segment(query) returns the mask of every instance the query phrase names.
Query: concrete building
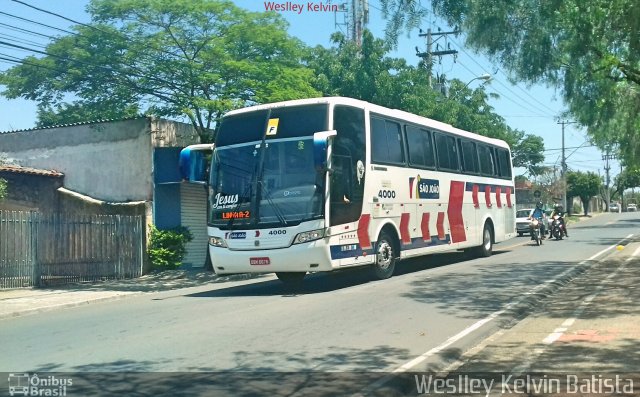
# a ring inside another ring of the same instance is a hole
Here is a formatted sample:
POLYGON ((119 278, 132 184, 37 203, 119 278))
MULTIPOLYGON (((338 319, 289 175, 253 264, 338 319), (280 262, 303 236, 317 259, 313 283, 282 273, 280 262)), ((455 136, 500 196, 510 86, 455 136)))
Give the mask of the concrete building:
MULTIPOLYGON (((143 205, 148 224, 152 223, 162 230, 182 225, 189 228, 195 238, 187 245, 187 254, 183 262, 185 266, 200 267, 205 264, 207 245, 206 218, 206 186, 183 182, 179 173, 178 162, 180 150, 187 145, 199 143, 198 135, 191 125, 150 117, 140 117, 129 119, 92 122, 5 132, 0 132, 0 161, 6 166, 18 167, 22 170, 14 169, 12 174, 19 174, 23 182, 18 188, 24 196, 20 205, 15 199, 11 201, 13 209, 37 209, 34 193, 42 190, 40 179, 45 178, 51 186, 56 184, 56 191, 60 194, 73 197, 77 201, 92 202, 113 208, 143 205)), ((82 211, 80 204, 71 209, 65 205, 64 210, 82 211)), ((59 199, 52 196, 51 203, 60 208, 59 199)), ((87 205, 83 211, 95 211, 96 205, 87 205)))

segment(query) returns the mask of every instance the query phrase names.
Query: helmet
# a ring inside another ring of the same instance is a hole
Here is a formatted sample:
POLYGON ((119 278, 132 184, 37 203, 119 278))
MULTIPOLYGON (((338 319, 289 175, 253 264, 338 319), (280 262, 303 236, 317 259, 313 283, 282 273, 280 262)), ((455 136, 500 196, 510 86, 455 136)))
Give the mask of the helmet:
POLYGON ((543 205, 542 201, 538 201, 536 204, 536 208, 541 209, 542 209, 543 205))
POLYGON ((563 206, 560 204, 556 204, 554 207, 555 211, 558 212, 563 212, 563 206))

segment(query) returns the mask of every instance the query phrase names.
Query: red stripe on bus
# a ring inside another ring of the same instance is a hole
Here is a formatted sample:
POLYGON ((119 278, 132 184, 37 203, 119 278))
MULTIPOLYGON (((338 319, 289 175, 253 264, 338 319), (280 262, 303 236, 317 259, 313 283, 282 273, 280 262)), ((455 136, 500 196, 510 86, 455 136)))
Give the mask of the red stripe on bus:
POLYGON ((359 220, 358 225, 357 233, 358 239, 361 249, 367 249, 371 248, 371 242, 369 236, 368 231, 370 220, 370 214, 362 214, 359 220))
POLYGON ((480 206, 478 197, 479 189, 479 185, 475 184, 474 184, 472 188, 472 195, 473 203, 475 208, 479 208, 480 206))
POLYGON ((485 187, 485 199, 486 205, 489 209, 492 206, 491 201, 490 192, 491 194, 491 186, 487 185, 485 187))
POLYGON ((506 187, 506 196, 507 206, 508 208, 512 208, 511 195, 511 187, 506 187))
POLYGON ((499 187, 496 187, 496 204, 498 208, 502 208, 501 195, 501 187, 497 186, 499 187))
POLYGON ((430 213, 423 213, 422 216, 421 226, 422 236, 423 241, 430 241, 431 239, 430 231, 429 229, 430 213))
POLYGON ((465 182, 455 181, 451 181, 450 186, 450 195, 447 213, 450 225, 451 241, 453 243, 466 241, 466 234, 464 228, 464 220, 462 214, 462 209, 465 186, 465 182))
POLYGON ((443 238, 444 240, 446 236, 444 230, 444 212, 438 212, 437 219, 436 227, 437 227, 438 238, 442 240, 443 238))
POLYGON ((400 228, 401 239, 403 244, 409 244, 411 243, 411 239, 409 231, 409 226, 410 214, 408 213, 402 213, 401 215, 400 228))

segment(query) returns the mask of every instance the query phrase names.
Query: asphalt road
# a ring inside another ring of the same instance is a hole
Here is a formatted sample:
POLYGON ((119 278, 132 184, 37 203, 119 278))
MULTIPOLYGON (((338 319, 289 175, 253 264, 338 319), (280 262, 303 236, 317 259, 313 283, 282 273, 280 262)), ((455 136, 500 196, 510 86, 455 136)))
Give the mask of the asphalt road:
MULTIPOLYGON (((0 321, 0 372, 177 372, 214 371, 232 375, 242 373, 302 373, 310 371, 350 373, 388 373, 394 371, 420 371, 434 369, 446 364, 507 322, 520 320, 539 300, 544 299, 571 277, 588 267, 586 260, 621 242, 629 235, 638 232, 640 216, 635 213, 602 215, 570 226, 570 240, 545 241, 542 247, 534 246, 526 235, 495 246, 494 255, 488 258, 469 260, 460 253, 437 255, 401 262, 398 275, 388 280, 371 281, 366 271, 358 270, 308 276, 301 290, 291 291, 272 278, 214 285, 133 297, 0 321)), ((274 384, 274 379, 268 377, 264 382, 274 384)))

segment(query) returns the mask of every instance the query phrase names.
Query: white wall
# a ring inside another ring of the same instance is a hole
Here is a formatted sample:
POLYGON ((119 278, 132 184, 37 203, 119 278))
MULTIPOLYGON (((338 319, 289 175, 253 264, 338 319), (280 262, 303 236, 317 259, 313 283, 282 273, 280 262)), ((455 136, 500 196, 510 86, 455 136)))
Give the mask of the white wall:
POLYGON ((139 118, 129 120, 92 123, 4 133, 0 134, 0 158, 9 163, 36 168, 59 171, 64 174, 64 187, 100 200, 119 202, 126 201, 147 201, 152 199, 152 149, 150 119, 139 118))

